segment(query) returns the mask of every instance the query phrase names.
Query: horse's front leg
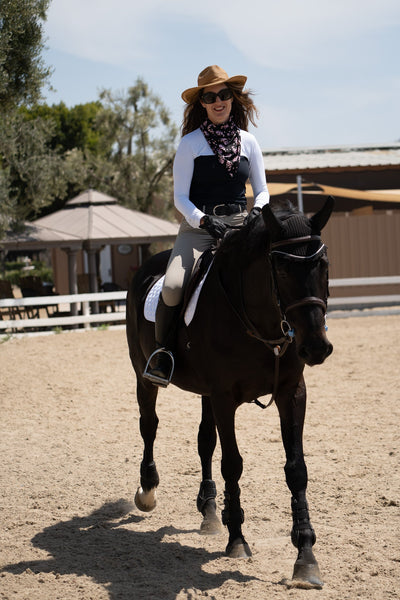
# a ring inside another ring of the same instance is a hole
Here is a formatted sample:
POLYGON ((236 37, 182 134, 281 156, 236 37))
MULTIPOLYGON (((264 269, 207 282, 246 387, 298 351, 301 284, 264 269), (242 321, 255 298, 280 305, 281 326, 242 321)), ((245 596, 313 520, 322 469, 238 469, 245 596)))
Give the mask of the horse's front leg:
POLYGON ((158 388, 152 384, 143 381, 139 374, 137 377, 137 397, 140 413, 140 430, 144 445, 144 449, 143 456, 140 468, 140 486, 137 491, 135 497, 135 503, 138 509, 145 512, 152 511, 156 505, 156 489, 159 483, 159 477, 153 457, 153 452, 154 442, 158 425, 158 419, 155 408, 158 388))
POLYGON ((298 587, 313 587, 320 588, 323 584, 317 563, 312 548, 316 540, 315 533, 310 521, 306 493, 308 478, 306 465, 304 460, 303 445, 302 439, 306 405, 306 389, 303 377, 302 377, 294 394, 280 395, 277 399, 277 404, 280 416, 282 437, 286 455, 285 474, 287 483, 292 495, 291 506, 292 510, 293 526, 291 534, 292 543, 298 550, 298 556, 295 563, 291 585, 298 587))
POLYGON ((221 465, 221 472, 225 482, 225 492, 224 509, 222 513, 222 523, 228 527, 229 537, 226 553, 230 558, 249 558, 252 554, 242 532, 242 525, 244 521, 244 513, 241 507, 239 481, 242 473, 243 463, 237 444, 235 433, 235 414, 237 406, 233 397, 228 396, 224 398, 220 397, 212 398, 213 409, 221 445, 222 456, 221 465))
POLYGON ((201 462, 202 472, 202 479, 199 492, 197 498, 197 507, 204 517, 201 526, 201 533, 209 535, 218 534, 222 532, 222 525, 216 513, 216 503, 215 499, 217 494, 215 483, 212 478, 212 459, 216 444, 217 435, 215 421, 209 397, 202 396, 202 417, 198 434, 198 451, 201 462))

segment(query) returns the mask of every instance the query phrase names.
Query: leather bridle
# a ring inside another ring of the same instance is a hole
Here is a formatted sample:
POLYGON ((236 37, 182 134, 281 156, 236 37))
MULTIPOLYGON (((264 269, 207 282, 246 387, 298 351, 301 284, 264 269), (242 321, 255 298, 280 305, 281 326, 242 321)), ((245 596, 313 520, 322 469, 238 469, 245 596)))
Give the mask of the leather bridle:
MULTIPOLYGON (((326 252, 326 246, 323 244, 319 235, 310 235, 302 237, 292 238, 271 243, 270 256, 279 255, 294 261, 301 262, 311 262, 317 260, 322 254, 326 252), (276 249, 290 245, 297 245, 313 241, 319 241, 320 245, 317 251, 312 254, 303 256, 276 249)), ((309 296, 298 300, 286 306, 284 311, 285 315, 294 309, 307 305, 317 305, 321 306, 325 314, 327 309, 327 300, 314 296, 309 296)), ((279 289, 276 283, 276 276, 273 264, 272 265, 272 270, 274 278, 276 295, 282 313, 281 302, 279 296, 279 289)))
MULTIPOLYGON (((274 379, 271 399, 267 405, 264 404, 257 399, 252 401, 262 408, 266 408, 274 402, 278 394, 279 380, 279 361, 285 353, 290 344, 294 341, 295 331, 290 325, 286 318, 287 313, 301 306, 310 305, 317 305, 322 307, 325 316, 327 308, 327 300, 322 299, 314 296, 310 296, 297 300, 285 308, 284 313, 282 310, 273 262, 271 260, 271 269, 278 306, 281 313, 281 322, 280 324, 283 337, 276 339, 265 339, 260 333, 251 321, 246 312, 243 300, 242 285, 240 280, 240 297, 241 305, 239 311, 233 304, 222 284, 220 274, 218 273, 217 279, 228 303, 246 330, 247 334, 261 342, 273 351, 275 358, 274 379)), ((307 236, 286 239, 271 243, 269 255, 270 259, 274 255, 280 255, 294 261, 309 262, 317 260, 326 250, 325 244, 323 244, 319 235, 311 235, 307 236), (319 241, 320 245, 317 251, 311 255, 302 256, 276 249, 289 245, 297 245, 311 241, 319 241)))

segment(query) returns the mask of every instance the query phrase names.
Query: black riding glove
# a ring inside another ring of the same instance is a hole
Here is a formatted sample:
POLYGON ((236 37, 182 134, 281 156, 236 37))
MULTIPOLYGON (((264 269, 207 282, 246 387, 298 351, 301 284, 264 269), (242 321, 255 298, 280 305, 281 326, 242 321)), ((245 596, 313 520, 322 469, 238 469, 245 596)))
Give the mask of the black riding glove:
POLYGON ((202 219, 203 223, 199 227, 206 230, 210 235, 216 239, 220 239, 223 238, 228 228, 226 224, 221 220, 216 217, 208 215, 205 215, 202 219))
POLYGON ((253 207, 250 212, 247 216, 244 221, 244 225, 248 224, 254 220, 261 212, 261 208, 257 207, 253 207))

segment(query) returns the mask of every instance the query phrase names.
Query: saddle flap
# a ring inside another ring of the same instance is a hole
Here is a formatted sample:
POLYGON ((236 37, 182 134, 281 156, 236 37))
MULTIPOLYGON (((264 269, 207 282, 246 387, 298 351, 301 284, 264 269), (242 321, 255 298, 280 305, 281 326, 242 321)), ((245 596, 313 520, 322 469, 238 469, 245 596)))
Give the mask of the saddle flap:
MULTIPOLYGON (((198 299, 203 285, 213 261, 214 254, 211 250, 207 250, 201 256, 197 262, 190 280, 185 291, 182 312, 186 325, 189 325, 193 318, 197 304, 198 299)), ((155 322, 155 318, 158 301, 164 283, 165 275, 161 276, 149 290, 144 305, 144 315, 147 321, 155 322)))
POLYGON ((184 299, 183 306, 184 310, 186 309, 194 292, 195 292, 203 277, 207 274, 210 267, 213 261, 214 253, 212 249, 209 249, 202 253, 202 254, 195 264, 191 277, 186 287, 184 295, 184 299))

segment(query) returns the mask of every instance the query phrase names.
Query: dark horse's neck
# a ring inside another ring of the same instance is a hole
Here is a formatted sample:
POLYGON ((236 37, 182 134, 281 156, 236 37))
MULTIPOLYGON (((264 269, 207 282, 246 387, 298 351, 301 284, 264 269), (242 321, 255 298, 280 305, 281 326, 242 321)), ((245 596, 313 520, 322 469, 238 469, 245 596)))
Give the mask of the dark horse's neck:
POLYGON ((224 242, 217 252, 214 267, 227 299, 247 327, 251 324, 264 338, 275 338, 280 336, 280 313, 273 287, 273 281, 270 261, 268 255, 268 236, 263 222, 260 218, 258 223, 233 232, 224 242))

